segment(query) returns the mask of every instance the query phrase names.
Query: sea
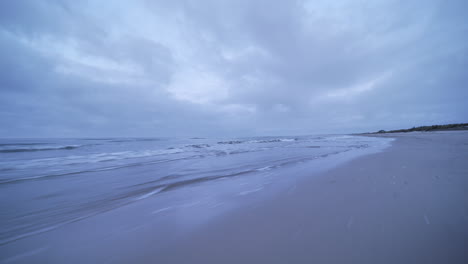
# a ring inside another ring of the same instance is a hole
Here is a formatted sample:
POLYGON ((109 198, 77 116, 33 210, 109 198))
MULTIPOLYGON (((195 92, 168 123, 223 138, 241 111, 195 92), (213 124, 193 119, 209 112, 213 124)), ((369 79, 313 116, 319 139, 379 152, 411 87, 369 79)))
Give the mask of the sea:
POLYGON ((391 145, 392 139, 353 135, 315 135, 305 136, 222 138, 110 138, 0 139, 0 246, 22 239, 56 229, 65 225, 150 199, 161 206, 154 214, 182 206, 207 205, 208 213, 218 207, 233 208, 239 197, 255 195, 265 197, 284 190, 307 178, 318 176, 317 172, 332 168, 363 155, 379 152, 391 145))

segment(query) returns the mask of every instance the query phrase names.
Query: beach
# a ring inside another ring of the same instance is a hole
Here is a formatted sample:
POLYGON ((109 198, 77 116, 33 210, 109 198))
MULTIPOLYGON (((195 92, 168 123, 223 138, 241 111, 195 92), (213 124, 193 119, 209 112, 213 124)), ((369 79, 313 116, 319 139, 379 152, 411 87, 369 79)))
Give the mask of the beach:
POLYGON ((438 133, 418 133, 383 135, 398 138, 392 147, 381 153, 363 157, 338 168, 329 171, 298 186, 293 192, 285 193, 258 207, 235 214, 227 220, 205 228, 169 251, 163 252, 164 262, 233 263, 467 263, 468 259, 468 132, 442 132, 438 133))
MULTIPOLYGON (((51 229, 8 240, 0 246, 0 263, 468 263, 468 131, 448 132, 419 132, 356 136, 362 140, 369 138, 395 139, 383 147, 358 147, 353 143, 350 151, 334 151, 324 155, 333 155, 331 159, 294 159, 294 163, 284 163, 283 167, 274 168, 272 164, 266 167, 257 168, 255 174, 233 178, 213 178, 175 191, 158 193, 161 189, 143 189, 151 192, 141 193, 123 206, 112 206, 96 213, 65 221, 51 229)), ((170 189, 180 186, 171 182, 170 189)), ((308 151, 313 150, 308 142, 308 151)), ((299 150, 291 149, 292 154, 299 150)))

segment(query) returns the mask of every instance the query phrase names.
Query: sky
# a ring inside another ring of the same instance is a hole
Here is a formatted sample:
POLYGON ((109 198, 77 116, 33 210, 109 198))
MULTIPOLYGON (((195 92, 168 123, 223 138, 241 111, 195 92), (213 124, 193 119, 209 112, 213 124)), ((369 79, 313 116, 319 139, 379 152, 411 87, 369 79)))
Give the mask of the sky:
POLYGON ((169 1, 131 0, 86 0, 17 0, 0 2, 0 137, 81 137, 298 135, 328 133, 349 133, 404 128, 421 125, 468 122, 468 15, 468 0, 381 0, 377 1, 353 0, 274 1, 268 0, 175 0, 169 1))

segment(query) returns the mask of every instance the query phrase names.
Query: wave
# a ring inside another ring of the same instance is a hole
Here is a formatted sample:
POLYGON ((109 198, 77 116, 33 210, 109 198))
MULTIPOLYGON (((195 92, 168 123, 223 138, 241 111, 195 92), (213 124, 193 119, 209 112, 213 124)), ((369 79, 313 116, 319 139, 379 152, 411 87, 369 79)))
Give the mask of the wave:
POLYGON ((233 140, 231 141, 222 141, 216 143, 218 144, 241 144, 245 142, 246 141, 233 140))
POLYGON ((96 172, 116 170, 124 168, 135 167, 155 164, 168 162, 186 159, 187 158, 177 158, 179 159, 156 160, 145 162, 130 163, 126 164, 111 166, 107 167, 103 167, 67 172, 51 174, 46 174, 42 175, 32 176, 16 178, 10 178, 0 179, 0 184, 9 184, 22 182, 24 181, 39 180, 52 178, 64 176, 68 176, 86 173, 91 173, 96 172))
MULTIPOLYGON (((20 177, 1 177, 0 184, 7 184, 25 181, 44 179, 54 177, 101 171, 114 170, 122 168, 168 162, 180 160, 195 159, 209 157, 218 157, 253 152, 259 152, 271 149, 269 146, 255 147, 247 144, 278 142, 291 142, 300 140, 296 138, 275 138, 265 139, 245 141, 219 141, 218 144, 240 144, 245 143, 245 148, 236 147, 228 148, 223 147, 218 149, 217 145, 201 144, 196 144, 186 145, 180 148, 171 147, 166 149, 115 152, 99 153, 84 155, 75 155, 47 158, 29 160, 28 162, 20 161, 10 161, 0 162, 0 171, 30 170, 31 175, 20 177), (40 170, 44 174, 36 175, 40 170), (86 165, 86 167, 80 166, 74 165, 86 165), (129 161, 122 162, 124 159, 129 161)), ((359 142, 352 142, 356 144, 344 146, 312 145, 300 146, 304 148, 322 148, 327 149, 331 147, 335 148, 355 149, 366 148, 370 145, 359 142)), ((54 149, 63 149, 81 147, 76 145, 71 146, 58 146, 54 149)))
MULTIPOLYGON (((22 147, 10 148, 6 148, 0 149, 0 153, 5 153, 26 152, 46 151, 65 150, 70 150, 78 148, 84 146, 82 145, 67 145, 63 146, 52 146, 32 147, 26 147, 20 148, 22 147)), ((35 146, 32 144, 12 144, 9 146, 35 146)), ((9 145, 7 144, 2 144, 5 145, 9 145)), ((39 144, 34 144, 37 145, 41 145, 39 144)))
POLYGON ((293 142, 299 140, 296 138, 279 138, 277 139, 273 139, 261 140, 257 140, 249 141, 249 143, 269 143, 286 142, 293 142))
POLYGON ((172 149, 162 150, 127 151, 117 152, 101 153, 82 155, 73 155, 49 158, 38 159, 30 160, 26 163, 22 162, 8 162, 0 163, 0 169, 25 169, 63 166, 106 162, 118 160, 123 160, 167 155, 181 153, 185 151, 177 148, 172 149))
POLYGON ((288 142, 293 142, 299 140, 296 138, 276 138, 274 139, 253 140, 249 140, 245 141, 240 140, 222 141, 216 143, 218 144, 234 144, 253 143, 269 143, 288 142))
POLYGON ((122 139, 112 139, 107 141, 109 142, 116 143, 133 142, 137 142, 154 141, 160 141, 163 139, 155 138, 124 138, 122 139))
POLYGON ((48 143, 2 143, 1 145, 0 143, 0 147, 9 146, 28 146, 43 145, 48 143))
MULTIPOLYGON (((104 163, 110 161, 123 160, 137 158, 164 156, 171 154, 177 154, 186 152, 182 149, 174 148, 170 148, 165 150, 141 151, 137 152, 129 151, 124 152, 104 153, 82 156, 71 156, 56 158, 39 159, 31 161, 26 164, 14 164, 13 167, 6 167, 0 168, 3 171, 22 169, 40 168, 49 167, 80 164, 85 163, 104 163)), ((6 178, 0 179, 0 184, 10 184, 33 180, 40 180, 58 177, 97 172, 104 171, 115 170, 124 168, 141 166, 184 160, 203 158, 207 156, 222 156, 231 155, 254 151, 256 150, 244 150, 230 151, 214 150, 208 152, 204 155, 199 154, 186 156, 152 160, 141 161, 122 164, 117 164, 112 166, 98 167, 73 171, 66 170, 62 172, 15 178, 6 178)))
POLYGON ((346 149, 348 150, 336 151, 319 155, 313 155, 301 157, 297 157, 278 159, 270 162, 270 165, 257 167, 252 167, 225 173, 230 169, 222 169, 209 171, 209 175, 197 176, 193 178, 186 179, 184 174, 171 174, 157 179, 134 185, 132 186, 142 186, 142 187, 124 194, 125 197, 119 197, 119 199, 125 198, 136 197, 140 199, 149 197, 153 195, 165 192, 187 186, 221 179, 226 179, 251 174, 260 173, 299 163, 311 161, 336 155, 349 151, 351 149, 346 149))
POLYGON ((193 144, 191 145, 187 145, 184 147, 199 148, 207 148, 211 146, 208 144, 193 144))

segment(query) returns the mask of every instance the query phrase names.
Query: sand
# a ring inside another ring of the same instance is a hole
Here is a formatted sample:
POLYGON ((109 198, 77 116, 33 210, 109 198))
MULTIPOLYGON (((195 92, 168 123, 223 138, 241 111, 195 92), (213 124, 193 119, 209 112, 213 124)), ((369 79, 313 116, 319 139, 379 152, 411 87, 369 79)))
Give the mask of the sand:
MULTIPOLYGON (((1 263, 468 263, 468 132, 438 132, 418 133, 386 134, 380 136, 396 138, 391 147, 379 153, 361 157, 338 167, 303 179, 297 184, 277 193, 273 196, 226 212, 193 228, 184 228, 177 224, 177 219, 153 216, 165 211, 152 210, 151 214, 138 213, 149 209, 151 201, 142 202, 71 224, 59 229, 25 239, 0 247, 1 263), (111 225, 106 225, 109 219, 120 219, 111 225)), ((185 215, 190 218, 190 211, 185 215)))

